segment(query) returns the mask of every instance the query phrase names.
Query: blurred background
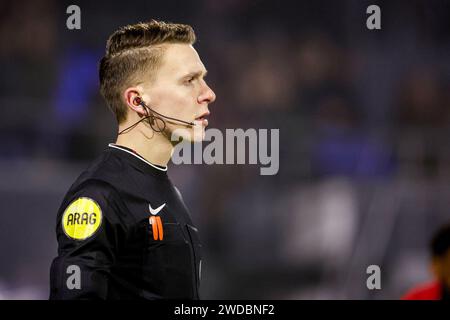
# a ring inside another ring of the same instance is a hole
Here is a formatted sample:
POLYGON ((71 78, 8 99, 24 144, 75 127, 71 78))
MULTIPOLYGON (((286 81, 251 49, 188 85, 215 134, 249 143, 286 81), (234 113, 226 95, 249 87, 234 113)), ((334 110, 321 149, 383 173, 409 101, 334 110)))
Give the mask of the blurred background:
POLYGON ((55 217, 65 192, 80 173, 115 137, 117 130, 114 118, 99 95, 97 65, 104 52, 107 36, 120 26, 152 19, 192 24, 197 35, 196 47, 209 72, 208 79, 218 98, 211 107, 210 128, 280 128, 280 169, 276 176, 260 176, 259 165, 170 165, 168 174, 181 191, 199 229, 205 248, 202 290, 205 299, 397 299, 415 284, 430 280, 428 243, 435 230, 450 218, 450 1, 439 0, 389 1, 332 0, 296 1, 236 0, 182 1, 111 1, 1 0, 0 5, 0 132, 2 146, 0 154, 0 299, 48 299, 49 265, 56 254, 55 217), (369 31, 366 27, 366 8, 372 4, 380 5, 382 30, 369 31), (81 30, 68 30, 66 9, 71 3, 81 7, 81 30), (368 290, 366 268, 373 264, 381 266, 381 290, 368 290))

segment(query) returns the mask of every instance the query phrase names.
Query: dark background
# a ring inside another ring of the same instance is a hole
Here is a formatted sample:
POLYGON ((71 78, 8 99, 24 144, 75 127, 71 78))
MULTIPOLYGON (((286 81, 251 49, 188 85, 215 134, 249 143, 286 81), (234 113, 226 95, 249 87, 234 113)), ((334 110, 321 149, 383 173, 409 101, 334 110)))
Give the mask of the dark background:
POLYGON ((428 242, 435 229, 450 219, 450 145, 449 141, 450 63, 450 1, 317 1, 214 0, 210 1, 0 1, 0 242, 0 299, 47 299, 50 262, 56 254, 55 215, 65 193, 78 174, 114 139, 117 128, 113 117, 98 93, 97 63, 103 54, 107 37, 120 26, 153 19, 192 24, 199 40, 195 46, 209 72, 208 79, 218 98, 211 107, 210 128, 280 128, 280 170, 276 176, 260 176, 258 165, 170 165, 169 174, 182 193, 200 230, 206 257, 203 266, 203 299, 397 299, 411 286, 430 279, 428 242), (382 30, 366 29, 366 7, 372 4, 381 6, 382 30), (366 267, 373 264, 381 266, 381 290, 368 291, 366 267), (81 7, 81 30, 68 30, 66 9, 71 3, 81 7))

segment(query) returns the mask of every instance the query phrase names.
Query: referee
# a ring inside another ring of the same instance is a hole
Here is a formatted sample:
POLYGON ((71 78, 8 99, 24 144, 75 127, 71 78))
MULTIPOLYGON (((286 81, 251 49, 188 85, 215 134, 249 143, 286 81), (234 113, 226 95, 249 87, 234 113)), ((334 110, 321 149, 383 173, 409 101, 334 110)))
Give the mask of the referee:
POLYGON ((50 299, 199 299, 199 286, 201 275, 201 245, 196 228, 178 190, 171 182, 167 174, 167 165, 177 141, 186 140, 194 142, 203 140, 208 122, 206 118, 209 114, 208 105, 215 101, 215 95, 205 82, 206 70, 194 48, 195 36, 193 29, 187 25, 153 21, 122 27, 111 35, 107 42, 105 55, 100 62, 99 72, 101 93, 117 119, 119 131, 116 143, 109 144, 102 153, 78 178, 70 188, 63 200, 57 215, 56 233, 58 244, 58 256, 53 260, 50 270, 50 299))

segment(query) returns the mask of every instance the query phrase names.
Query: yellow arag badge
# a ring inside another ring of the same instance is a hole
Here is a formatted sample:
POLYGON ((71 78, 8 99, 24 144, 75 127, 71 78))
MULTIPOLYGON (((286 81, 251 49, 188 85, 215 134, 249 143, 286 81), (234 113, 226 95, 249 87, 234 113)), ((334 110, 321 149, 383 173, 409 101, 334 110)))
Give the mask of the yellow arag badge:
POLYGON ((62 226, 66 235, 71 238, 77 240, 83 240, 88 238, 95 233, 101 224, 102 220, 102 212, 100 207, 94 200, 85 197, 81 197, 72 202, 66 209, 62 218, 62 226))

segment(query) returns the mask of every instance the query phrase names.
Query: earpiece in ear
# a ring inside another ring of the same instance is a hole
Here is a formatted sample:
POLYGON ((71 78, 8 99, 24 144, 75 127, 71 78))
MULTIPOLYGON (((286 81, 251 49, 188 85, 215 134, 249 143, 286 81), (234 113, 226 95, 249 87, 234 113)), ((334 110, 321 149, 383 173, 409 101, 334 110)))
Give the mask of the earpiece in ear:
POLYGON ((141 105, 144 111, 146 116, 149 116, 148 111, 146 106, 142 100, 143 99, 139 96, 138 96, 134 98, 133 101, 135 105, 136 106, 137 106, 141 105))
POLYGON ((135 97, 133 101, 136 106, 139 105, 141 105, 142 101, 141 97, 137 96, 138 97, 135 97))

